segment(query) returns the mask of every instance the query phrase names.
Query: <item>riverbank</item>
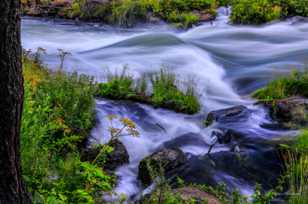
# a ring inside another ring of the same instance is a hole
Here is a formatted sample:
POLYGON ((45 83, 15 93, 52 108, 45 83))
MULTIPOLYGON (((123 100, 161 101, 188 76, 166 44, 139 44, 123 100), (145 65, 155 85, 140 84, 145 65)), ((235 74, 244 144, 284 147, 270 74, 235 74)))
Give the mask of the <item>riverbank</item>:
POLYGON ((22 14, 32 16, 71 19, 77 21, 89 21, 96 22, 124 27, 132 27, 141 23, 158 23, 162 21, 169 23, 177 28, 187 29, 197 25, 203 22, 213 21, 217 16, 216 10, 222 6, 227 6, 231 8, 230 18, 230 22, 234 24, 258 25, 277 20, 282 20, 291 17, 297 16, 308 17, 308 5, 307 1, 297 0, 258 1, 258 0, 204 0, 191 1, 155 0, 150 1, 136 0, 64 0, 42 1, 32 1, 24 0, 22 3, 22 14))

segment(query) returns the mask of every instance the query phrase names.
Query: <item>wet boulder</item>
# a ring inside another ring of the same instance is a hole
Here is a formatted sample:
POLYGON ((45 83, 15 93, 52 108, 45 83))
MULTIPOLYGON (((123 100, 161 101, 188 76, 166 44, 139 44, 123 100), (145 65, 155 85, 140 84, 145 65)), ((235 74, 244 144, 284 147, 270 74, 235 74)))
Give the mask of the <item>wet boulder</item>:
POLYGON ((138 178, 142 183, 145 187, 151 184, 156 177, 163 176, 167 178, 177 175, 177 171, 186 163, 187 159, 185 155, 181 150, 176 148, 168 149, 165 148, 145 158, 140 162, 139 167, 138 178))
POLYGON ((277 121, 282 127, 289 128, 293 129, 304 128, 308 127, 308 99, 303 98, 299 97, 290 97, 292 98, 288 98, 280 100, 269 102, 264 103, 265 106, 269 108, 269 112, 272 119, 277 121))
MULTIPOLYGON (((129 155, 124 145, 121 141, 117 140, 111 140, 107 145, 113 148, 112 152, 106 155, 104 164, 103 164, 102 168, 107 171, 112 172, 117 168, 125 164, 129 164, 129 155)), ((101 150, 101 146, 99 146, 95 148, 90 148, 82 151, 81 158, 82 161, 87 161, 91 162, 95 160, 96 156, 97 157, 101 150)))
POLYGON ((240 106, 235 106, 230 108, 213 111, 209 113, 205 122, 205 126, 209 126, 215 122, 224 123, 231 123, 235 122, 246 121, 250 115, 250 113, 249 109, 242 105, 238 105, 240 106))
POLYGON ((212 186, 216 186, 223 181, 229 188, 238 188, 238 184, 241 183, 252 186, 259 182, 266 190, 276 186, 279 178, 283 172, 283 164, 278 149, 279 142, 272 143, 267 141, 261 141, 247 140, 239 143, 239 151, 224 151, 208 154, 210 155, 198 156, 191 156, 186 165, 185 168, 178 172, 178 176, 183 179, 188 183, 206 184, 212 186))
POLYGON ((179 195, 182 200, 188 202, 192 200, 196 201, 196 203, 201 203, 216 204, 220 204, 221 202, 214 196, 206 192, 194 187, 181 187, 183 188, 178 188, 173 190, 174 194, 175 194, 179 195))

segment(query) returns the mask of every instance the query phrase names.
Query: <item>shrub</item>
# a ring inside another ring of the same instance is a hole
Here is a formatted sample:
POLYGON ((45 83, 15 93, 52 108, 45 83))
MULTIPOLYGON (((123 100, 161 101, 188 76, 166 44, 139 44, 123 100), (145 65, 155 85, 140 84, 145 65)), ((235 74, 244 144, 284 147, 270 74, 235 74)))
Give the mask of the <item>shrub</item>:
POLYGON ((306 0, 280 0, 282 5, 284 5, 286 9, 286 15, 289 16, 302 16, 307 17, 308 15, 308 1, 306 0))
POLYGON ((256 98, 261 100, 265 100, 282 99, 288 97, 295 96, 299 96, 308 97, 308 73, 307 71, 303 72, 294 71, 290 76, 275 80, 268 84, 268 86, 264 88, 258 90, 252 95, 256 98))
POLYGON ((97 203, 96 199, 101 199, 102 192, 110 191, 114 182, 114 178, 108 175, 100 168, 93 164, 80 161, 78 150, 79 150, 94 124, 95 113, 94 112, 94 93, 95 87, 91 78, 74 74, 65 74, 61 72, 52 73, 46 70, 41 64, 30 59, 23 59, 23 68, 25 91, 24 105, 22 121, 21 138, 21 154, 23 170, 23 176, 28 190, 32 195, 34 203, 97 203))
MULTIPOLYGON (((260 24, 265 23, 270 21, 287 17, 298 16, 304 16, 304 17, 308 16, 308 0, 232 0, 231 5, 232 3, 232 7, 231 22, 239 24, 260 24)), ((224 0, 221 4, 225 4, 224 0)))
POLYGON ((177 27, 181 27, 185 29, 189 28, 193 25, 197 23, 199 20, 199 16, 192 12, 195 11, 206 11, 210 13, 215 16, 216 16, 216 12, 215 10, 217 6, 216 1, 217 0, 161 0, 159 6, 160 4, 159 9, 156 10, 156 13, 160 16, 165 20, 169 22, 174 23, 177 27))
POLYGON ((282 9, 280 5, 276 4, 269 0, 234 0, 232 4, 232 8, 231 19, 232 22, 238 24, 260 24, 264 23, 278 19, 282 16, 282 9))

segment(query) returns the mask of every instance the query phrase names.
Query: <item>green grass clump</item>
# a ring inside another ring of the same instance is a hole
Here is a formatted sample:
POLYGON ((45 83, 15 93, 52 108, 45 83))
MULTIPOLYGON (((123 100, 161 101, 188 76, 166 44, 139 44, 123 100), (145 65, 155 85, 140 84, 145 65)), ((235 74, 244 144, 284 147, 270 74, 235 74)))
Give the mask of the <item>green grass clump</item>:
POLYGON ((33 203, 97 203, 101 198, 102 192, 106 192, 111 190, 114 180, 111 176, 107 175, 101 168, 92 163, 80 161, 79 151, 93 126, 95 117, 94 106, 94 97, 95 87, 92 79, 86 76, 74 74, 65 74, 62 72, 49 72, 40 64, 30 59, 24 59, 23 63, 24 85, 25 89, 24 106, 22 119, 21 140, 21 154, 23 170, 23 175, 27 188, 33 199, 33 203))
POLYGON ((106 83, 102 83, 98 84, 98 89, 96 95, 100 97, 116 100, 129 100, 133 101, 138 102, 150 103, 150 97, 146 96, 145 92, 147 88, 147 83, 145 77, 145 76, 138 80, 139 81, 134 81, 133 77, 128 74, 127 74, 126 70, 128 69, 124 68, 121 74, 109 74, 107 78, 108 78, 106 83))
POLYGON ((131 27, 138 23, 139 22, 145 22, 147 19, 147 15, 150 7, 149 3, 145 1, 135 0, 121 0, 123 1, 118 1, 113 3, 112 8, 112 12, 111 21, 121 26, 127 27, 131 27))
POLYGON ((297 96, 308 97, 308 72, 306 71, 304 72, 294 71, 290 76, 282 78, 275 80, 268 84, 268 86, 264 88, 257 90, 252 96, 260 100, 271 100, 282 99, 293 96, 297 96))
POLYGON ((285 154, 283 158, 284 158, 286 169, 286 180, 289 188, 288 193, 290 196, 288 203, 293 204, 301 204, 308 203, 308 185, 307 187, 308 181, 308 130, 303 130, 301 134, 297 137, 295 142, 293 146, 289 147, 285 154))
POLYGON ((185 93, 179 90, 176 85, 176 80, 175 75, 166 71, 162 69, 159 73, 153 76, 151 80, 152 81, 153 89, 152 101, 154 105, 158 107, 162 107, 175 110, 178 112, 184 112, 182 113, 192 114, 198 112, 200 109, 200 105, 195 95, 193 87, 189 87, 185 93))
POLYGON ((106 83, 100 83, 99 85, 98 94, 99 96, 117 100, 122 99, 126 100, 130 100, 134 98, 136 96, 136 92, 135 92, 133 87, 134 85, 134 81, 132 77, 126 74, 126 70, 125 67, 120 75, 117 74, 113 75, 110 74, 108 77, 108 82, 106 83))
POLYGON ((166 108, 174 111, 183 113, 192 114, 196 113, 200 110, 200 106, 199 102, 197 98, 193 87, 188 87, 185 92, 181 91, 176 85, 176 78, 174 74, 166 71, 162 69, 159 73, 151 76, 151 83, 153 90, 153 94, 147 94, 147 76, 143 76, 142 78, 135 82, 132 77, 126 73, 125 67, 123 71, 120 75, 117 74, 108 76, 108 82, 99 84, 97 94, 100 98, 101 97, 118 100, 128 100, 145 103, 158 107, 166 108))

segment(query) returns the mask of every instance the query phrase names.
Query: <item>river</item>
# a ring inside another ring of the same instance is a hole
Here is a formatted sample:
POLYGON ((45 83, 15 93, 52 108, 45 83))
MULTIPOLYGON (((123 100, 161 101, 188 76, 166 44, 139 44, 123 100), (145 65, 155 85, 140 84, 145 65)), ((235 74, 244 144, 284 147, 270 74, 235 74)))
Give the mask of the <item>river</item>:
MULTIPOLYGON (((119 194, 123 193, 130 197, 134 197, 143 190, 137 179, 138 165, 141 159, 147 156, 167 142, 188 134, 196 134, 201 140, 187 141, 183 140, 179 146, 184 152, 194 155, 204 155, 208 149, 212 127, 206 128, 202 125, 202 121, 209 111, 215 110, 241 104, 250 108, 253 113, 248 120, 232 124, 234 128, 248 132, 257 137, 270 137, 282 134, 282 132, 262 128, 260 124, 270 122, 265 110, 257 106, 253 106, 254 100, 248 96, 255 90, 267 84, 270 80, 289 73, 293 68, 303 70, 308 62, 308 20, 296 18, 256 27, 250 26, 235 26, 228 24, 228 18, 226 10, 222 8, 216 21, 202 24, 187 31, 178 31, 165 24, 153 25, 141 25, 131 29, 123 29, 102 25, 82 23, 78 25, 70 21, 44 19, 24 18, 22 22, 22 43, 24 48, 35 50, 39 47, 45 48, 47 52, 42 61, 52 69, 57 69, 60 63, 58 56, 58 49, 63 49, 71 53, 65 60, 65 71, 71 72, 75 71, 93 76, 97 81, 104 81, 108 72, 118 72, 126 65, 130 74, 137 78, 143 74, 156 72, 163 67, 175 73, 182 84, 193 83, 196 88, 202 107, 200 113, 190 116, 161 109, 155 109, 146 105, 102 100, 96 100, 97 115, 99 122, 92 132, 92 136, 102 143, 107 142, 109 137, 107 115, 113 114, 132 119, 136 124, 141 136, 137 138, 125 137, 121 138, 130 155, 130 164, 120 167, 116 173, 119 178, 116 190, 119 194)), ((239 189, 245 194, 251 194, 254 188, 247 183, 229 178, 226 171, 222 180, 239 189)), ((221 151, 227 148, 223 145, 217 145, 213 151, 221 151)))

